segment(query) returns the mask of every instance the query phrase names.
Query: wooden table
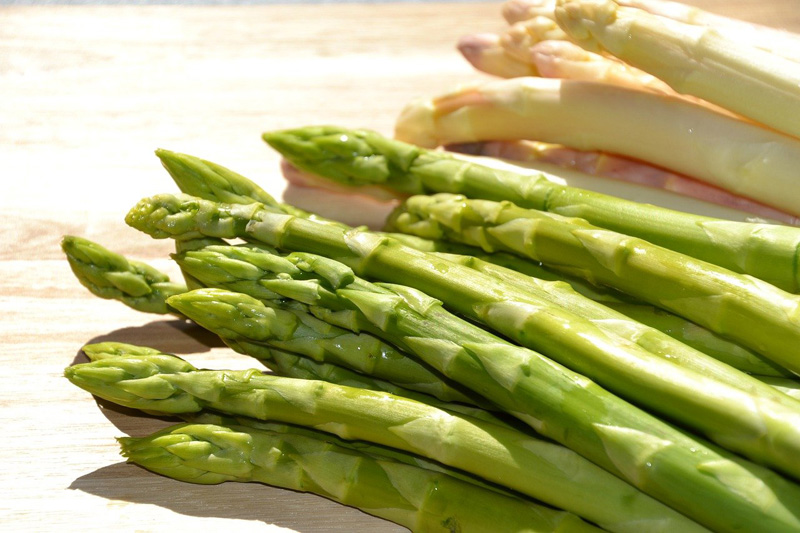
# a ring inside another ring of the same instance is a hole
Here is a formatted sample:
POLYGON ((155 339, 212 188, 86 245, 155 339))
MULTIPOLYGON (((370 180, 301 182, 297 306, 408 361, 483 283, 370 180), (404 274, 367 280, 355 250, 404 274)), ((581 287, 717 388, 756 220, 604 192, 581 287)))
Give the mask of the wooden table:
MULTIPOLYGON (((318 497, 255 485, 233 484, 211 487, 177 483, 121 462, 115 436, 142 435, 164 426, 166 422, 103 406, 62 378, 63 367, 84 359, 79 350, 84 343, 112 340, 149 345, 184 356, 200 367, 250 368, 255 363, 224 348, 214 337, 177 320, 144 315, 90 295, 73 277, 58 246, 63 234, 78 234, 178 275, 166 257, 171 244, 149 239, 124 225, 123 215, 140 197, 176 190, 151 152, 158 147, 191 153, 221 163, 258 181, 278 197, 284 189, 276 155, 259 140, 262 131, 314 123, 367 127, 390 134, 396 114, 411 97, 438 93, 459 83, 481 78, 459 56, 453 45, 461 34, 501 29, 500 3, 448 4, 255 6, 237 7, 0 7, 0 160, 3 170, 0 204, 5 222, 0 238, 0 336, 0 421, 6 430, 0 450, 0 529, 55 531, 158 531, 211 530, 398 531, 402 528, 318 497)), ((697 5, 728 15, 800 31, 796 0, 696 0, 697 5)))

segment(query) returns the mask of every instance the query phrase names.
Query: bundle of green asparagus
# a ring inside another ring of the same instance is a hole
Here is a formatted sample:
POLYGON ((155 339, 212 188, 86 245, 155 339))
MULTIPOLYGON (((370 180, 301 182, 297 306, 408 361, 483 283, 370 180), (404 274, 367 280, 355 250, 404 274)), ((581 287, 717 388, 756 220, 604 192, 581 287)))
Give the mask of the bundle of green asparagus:
MULTIPOLYGON (((277 202, 253 182, 223 167, 191 156, 161 150, 156 153, 184 194, 144 198, 126 216, 128 224, 157 238, 173 237, 184 285, 149 267, 78 237, 65 237, 62 246, 78 279, 95 294, 149 313, 172 313, 210 330, 233 350, 258 360, 271 371, 202 370, 156 349, 109 343, 84 347, 91 362, 70 367, 65 374, 73 383, 104 399, 147 412, 176 415, 189 422, 144 439, 122 439, 123 453, 129 460, 161 474, 191 482, 256 481, 316 493, 417 530, 590 531, 595 526, 610 531, 796 531, 800 529, 800 405, 791 338, 796 334, 791 296, 767 284, 641 240, 628 247, 600 246, 614 233, 582 221, 459 196, 412 196, 391 217, 392 234, 353 228, 277 202), (635 290, 635 276, 659 280, 652 300, 635 290), (680 315, 696 304, 712 319, 699 325, 680 315), (766 329, 754 339, 735 336, 744 320, 766 329), (675 314, 655 308, 676 301, 673 279, 691 305, 672 305, 675 314), (648 267, 649 254, 663 268, 648 267)), ((508 176, 367 133, 324 128, 271 134, 266 137, 300 164, 339 179, 390 183, 412 194, 426 188, 511 191, 512 199, 559 196, 508 176)), ((730 240, 743 257, 759 257, 741 243, 761 242, 778 256, 794 254, 782 241, 738 225, 730 240)), ((776 264, 770 274, 791 279, 776 264)), ((690 216, 667 213, 689 225, 690 216)))

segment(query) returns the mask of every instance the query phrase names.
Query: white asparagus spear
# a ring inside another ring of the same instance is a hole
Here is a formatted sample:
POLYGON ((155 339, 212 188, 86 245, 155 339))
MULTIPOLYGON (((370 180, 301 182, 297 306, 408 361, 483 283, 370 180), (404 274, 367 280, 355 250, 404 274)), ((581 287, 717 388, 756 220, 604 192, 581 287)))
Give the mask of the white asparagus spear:
POLYGON ((457 152, 502 159, 517 162, 547 171, 553 172, 547 165, 555 165, 560 168, 576 170, 586 174, 668 191, 680 195, 747 212, 757 217, 790 225, 800 225, 800 217, 794 216, 689 177, 679 174, 642 162, 619 156, 598 152, 581 151, 558 145, 524 140, 522 141, 489 141, 448 146, 447 148, 457 152))
POLYGON ((639 9, 623 7, 612 0, 559 0, 555 12, 556 20, 572 39, 588 50, 607 53, 664 81, 678 93, 696 96, 789 135, 800 137, 800 64, 723 35, 711 27, 697 26, 650 14, 639 9))
POLYGON ((706 182, 793 214, 800 214, 800 181, 796 178, 800 163, 800 140, 716 112, 678 98, 598 83, 525 77, 469 85, 437 97, 414 100, 404 109, 396 124, 395 136, 400 140, 428 147, 458 143, 491 140, 534 140, 568 146, 580 150, 607 152, 641 160, 706 182))
MULTIPOLYGON (((617 0, 618 5, 640 9, 654 15, 662 16, 676 21, 699 26, 713 27, 716 31, 730 39, 747 43, 755 47, 794 61, 800 61, 800 35, 788 31, 716 14, 682 3, 665 0, 617 0)), ((554 18, 556 0, 510 0, 502 5, 502 15, 510 25, 536 17, 547 17, 554 18)))

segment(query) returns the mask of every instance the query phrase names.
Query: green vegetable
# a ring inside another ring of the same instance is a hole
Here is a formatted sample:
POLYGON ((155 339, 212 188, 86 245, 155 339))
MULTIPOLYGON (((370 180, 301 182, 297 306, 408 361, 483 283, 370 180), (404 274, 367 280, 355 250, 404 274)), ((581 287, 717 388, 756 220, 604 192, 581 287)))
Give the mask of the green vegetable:
POLYGON ((794 373, 800 373, 800 361, 796 349, 800 342, 800 298, 765 283, 654 245, 646 241, 595 227, 585 221, 517 207, 510 203, 468 199, 458 195, 439 194, 431 197, 419 196, 410 198, 393 215, 390 225, 408 232, 434 238, 446 238, 482 247, 486 251, 502 250, 522 255, 599 284, 610 286, 644 301, 671 311, 754 350, 794 373))
MULTIPOLYGON (((247 295, 220 289, 198 289, 171 298, 168 304, 190 319, 228 341, 250 345, 257 344, 305 356, 315 361, 339 365, 378 379, 391 382, 403 388, 426 393, 442 400, 469 403, 486 403, 471 392, 465 394, 459 386, 445 381, 442 376, 425 365, 369 334, 357 334, 329 324, 312 316, 305 310, 267 306, 259 300, 247 295)), ((196 260, 198 255, 205 256, 208 263, 214 260, 215 251, 208 249, 191 253, 184 264, 189 263, 189 259, 196 260)), ((189 267, 184 267, 205 284, 209 285, 208 276, 198 275, 189 267)), ((249 276, 254 287, 259 287, 255 276, 259 271, 254 267, 249 276)), ((251 292, 263 297, 264 291, 255 289, 251 292)))
POLYGON ((494 530, 528 532, 585 532, 600 531, 572 514, 558 511, 514 497, 503 495, 451 476, 336 444, 322 438, 316 438, 290 430, 276 431, 236 425, 183 424, 167 428, 146 438, 120 438, 122 453, 129 461, 171 478, 201 484, 217 484, 227 481, 258 482, 320 495, 405 526, 414 531, 477 532, 494 530))
MULTIPOLYGON (((589 322, 530 294, 521 295, 518 288, 443 259, 410 249, 386 237, 359 230, 344 231, 340 228, 270 211, 255 204, 246 207, 246 219, 231 206, 188 197, 160 196, 144 200, 130 212, 127 220, 134 226, 155 236, 217 232, 221 227, 232 233, 225 236, 245 236, 279 248, 305 250, 345 261, 361 274, 392 282, 405 283, 445 302, 454 310, 480 321, 521 344, 537 349, 575 371, 583 373, 617 394, 697 429, 724 446, 796 475, 800 466, 796 460, 799 440, 793 436, 800 428, 796 420, 800 412, 770 399, 750 394, 657 357, 636 345, 621 343, 589 322)), ((448 376, 503 407, 503 402, 487 394, 483 387, 452 375, 431 361, 426 361, 448 376)), ((328 265, 337 284, 346 281, 352 274, 328 265)), ((301 285, 295 288, 300 296, 314 287, 301 285)), ((282 288, 271 282, 266 288, 276 292, 282 288)), ((439 331, 430 337, 437 338, 446 332, 437 325, 439 331)))
MULTIPOLYGON (((291 378, 324 381, 339 385, 383 392, 421 402, 451 413, 456 413, 528 434, 530 429, 501 413, 491 413, 483 409, 460 403, 444 402, 426 394, 408 390, 393 384, 328 363, 320 363, 308 358, 255 343, 227 338, 223 340, 235 351, 255 358, 277 375, 291 378)), ((116 342, 105 342, 86 345, 81 349, 90 361, 130 355, 166 355, 162 352, 152 348, 116 342)), ((204 412, 200 414, 181 414, 186 421, 219 423, 220 417, 213 421, 210 414, 204 412)), ((175 356, 176 372, 184 370, 182 359, 175 356)), ((238 419, 237 423, 248 425, 258 423, 251 419, 238 419)), ((396 450, 385 448, 383 453, 395 452, 396 450)), ((351 445, 366 446, 366 443, 349 443, 351 445)))
POLYGON ((120 301, 134 309, 145 312, 163 314, 170 312, 164 303, 167 297, 187 291, 186 285, 169 281, 169 276, 146 264, 128 259, 105 248, 98 244, 76 236, 64 236, 61 245, 73 272, 80 282, 95 295, 105 299, 114 299, 120 301))
POLYGON ((412 248, 422 251, 439 253, 443 258, 457 262, 491 276, 507 280, 510 275, 527 290, 534 284, 543 281, 565 282, 578 293, 618 312, 636 321, 656 329, 697 350, 746 373, 755 374, 760 379, 766 376, 787 378, 795 375, 755 352, 679 316, 649 304, 645 304, 613 289, 595 286, 580 278, 555 271, 528 259, 502 252, 488 253, 478 248, 448 241, 437 241, 401 233, 385 233, 390 237, 412 248), (510 269, 539 280, 526 279, 509 273, 510 269))
POLYGON ((614 531, 638 531, 651 525, 668 530, 693 531, 702 529, 567 449, 494 424, 447 412, 419 402, 383 393, 313 381, 263 375, 256 371, 208 371, 192 369, 188 364, 183 372, 172 372, 177 363, 164 362, 165 355, 140 355, 108 358, 67 368, 65 374, 74 384, 100 397, 129 407, 178 414, 197 412, 208 409, 230 414, 305 426, 332 433, 349 440, 362 440, 418 454, 511 488, 562 509, 569 510, 614 531))
POLYGON ((673 211, 554 183, 541 174, 530 175, 494 168, 455 158, 445 152, 429 150, 386 138, 374 132, 327 127, 310 127, 266 133, 263 138, 295 166, 341 183, 355 185, 384 185, 407 194, 423 194, 435 192, 461 193, 469 197, 512 202, 520 206, 585 219, 597 226, 632 235, 737 272, 750 274, 791 292, 800 291, 800 229, 776 225, 732 222, 673 211))

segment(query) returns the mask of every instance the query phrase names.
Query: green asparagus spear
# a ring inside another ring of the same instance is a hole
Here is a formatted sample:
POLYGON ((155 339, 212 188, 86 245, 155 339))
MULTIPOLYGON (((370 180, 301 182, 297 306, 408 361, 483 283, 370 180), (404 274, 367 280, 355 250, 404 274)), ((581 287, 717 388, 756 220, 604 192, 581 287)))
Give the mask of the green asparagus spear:
MULTIPOLYGON (((608 335, 591 323, 530 294, 520 294, 519 288, 448 261, 409 249, 388 238, 360 230, 345 232, 340 228, 261 209, 257 205, 243 206, 254 217, 245 221, 232 206, 204 201, 196 198, 163 195, 141 201, 129 214, 128 220, 133 226, 158 236, 242 228, 249 237, 280 248, 304 250, 343 260, 363 274, 391 282, 405 283, 447 303, 451 308, 486 324, 523 345, 539 350, 573 370, 586 374, 617 394, 697 429, 726 447, 800 477, 800 467, 796 460, 800 440, 794 436, 800 429, 797 410, 767 398, 757 396, 679 366, 656 356, 636 345, 608 335)), ((505 405, 474 384, 470 384, 427 361, 445 374, 499 405, 505 405)), ((352 278, 353 274, 330 266, 331 278, 336 286, 352 278)), ((271 284, 268 288, 276 292, 282 288, 271 284)), ((447 332, 437 324, 441 336, 447 332)), ((314 289, 300 285, 296 290, 314 289)))
POLYGON ((277 432, 243 426, 223 426, 207 424, 183 424, 168 428, 148 437, 119 439, 123 454, 129 461, 171 478, 201 484, 217 484, 225 481, 258 482, 317 494, 407 527, 413 531, 478 532, 494 530, 528 532, 585 532, 600 531, 572 514, 558 511, 465 482, 448 475, 340 446, 325 440, 289 431, 277 432))
POLYGON ((443 473, 463 481, 509 496, 513 496, 527 500, 524 496, 506 489, 498 485, 489 483, 479 478, 411 453, 363 441, 351 441, 339 438, 331 434, 301 426, 276 423, 238 416, 228 416, 208 411, 197 413, 181 415, 183 421, 195 424, 234 425, 281 434, 289 433, 326 441, 340 447, 348 449, 374 457, 387 459, 436 472, 443 473))
POLYGON ((179 283, 170 282, 169 276, 146 264, 136 261, 132 261, 97 244, 77 236, 65 236, 62 241, 62 248, 66 255, 72 271, 81 283, 94 294, 102 298, 119 300, 130 307, 139 311, 162 314, 170 312, 164 303, 167 297, 187 291, 186 286, 179 283))
POLYGON ((800 343, 800 298, 765 283, 654 245, 648 242, 595 227, 585 221, 518 207, 510 203, 467 199, 459 195, 441 194, 411 197, 393 215, 389 224, 409 232, 437 238, 446 238, 480 246, 486 251, 501 250, 522 255, 601 285, 611 286, 644 301, 669 310, 752 349, 794 373, 800 373, 800 359, 795 350, 800 343))
MULTIPOLYGON (((323 381, 344 386, 383 392, 421 402, 445 411, 463 415, 514 430, 530 434, 530 429, 501 413, 492 413, 483 409, 465 404, 441 401, 432 396, 403 388, 393 384, 328 363, 320 363, 308 358, 248 341, 227 338, 222 340, 236 352, 256 358, 271 371, 277 375, 290 378, 323 381)), ((83 346, 82 350, 90 361, 130 355, 166 355, 160 351, 152 348, 116 342, 103 342, 83 346)), ((182 418, 194 422, 201 422, 200 415, 193 414, 182 418)), ((211 421, 211 415, 202 413, 203 423, 211 421)), ((184 364, 180 358, 175 357, 175 363, 179 365, 184 364)), ((180 371, 184 368, 178 365, 174 371, 180 371)))
MULTIPOLYGON (((165 364, 160 356, 141 355, 109 358, 66 368, 65 374, 74 384, 102 398, 130 407, 177 414, 197 412, 205 408, 230 414, 311 427, 351 440, 363 440, 421 455, 518 491, 565 510, 572 511, 613 531, 638 531, 649 528, 658 531, 687 531, 704 530, 695 524, 563 447, 489 423, 444 411, 422 403, 384 393, 335 385, 323 382, 285 378, 262 374, 256 371, 206 371, 189 368, 184 372, 171 373, 175 363, 165 364), (165 372, 159 372, 159 365, 165 365, 165 372)), ((776 505, 771 505, 761 523, 770 523, 769 515, 776 505)))
POLYGON ((264 133, 264 140, 296 166, 338 182, 355 185, 376 184, 385 185, 407 194, 422 194, 434 192, 460 193, 469 197, 512 202, 520 206, 585 219, 597 226, 637 237, 740 273, 750 274, 791 292, 800 291, 800 229, 776 225, 733 222, 683 213, 633 202, 552 182, 544 174, 533 175, 498 169, 455 158, 440 151, 428 150, 386 138, 374 132, 325 126, 264 133))
MULTIPOLYGON (((305 356, 319 362, 333 363, 385 381, 389 381, 405 388, 426 393, 442 400, 478 404, 486 402, 470 392, 462 392, 463 387, 446 381, 442 376, 425 365, 369 334, 357 334, 321 321, 305 311, 268 307, 261 301, 241 293, 217 289, 199 289, 179 295, 169 301, 169 305, 200 325, 227 340, 243 341, 252 344, 259 344, 305 356)), ((192 253, 202 255, 212 253, 206 250, 192 253)), ((255 290, 256 294, 263 296, 263 291, 255 290)), ((207 277, 200 280, 207 284, 207 277)))

